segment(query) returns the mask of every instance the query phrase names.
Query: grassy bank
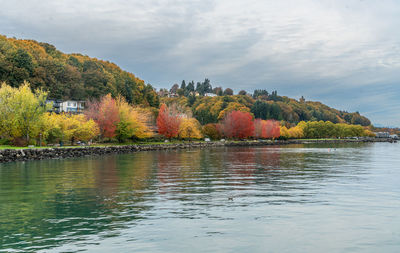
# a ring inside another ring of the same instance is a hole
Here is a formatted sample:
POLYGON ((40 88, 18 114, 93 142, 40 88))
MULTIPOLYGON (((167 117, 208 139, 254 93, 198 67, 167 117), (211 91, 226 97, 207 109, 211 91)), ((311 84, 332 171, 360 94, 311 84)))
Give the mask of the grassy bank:
MULTIPOLYGON (((0 150, 4 150, 8 149, 15 150, 40 149, 52 148, 63 149, 81 148, 88 147, 114 147, 135 145, 140 146, 163 145, 183 144, 198 143, 207 143, 203 140, 189 141, 177 140, 173 140, 168 142, 138 142, 116 143, 101 143, 90 145, 85 145, 63 146, 62 147, 56 146, 46 146, 38 147, 40 146, 26 147, 19 147, 8 145, 0 145, 0 150)), ((368 138, 352 139, 347 139, 325 138, 319 139, 296 139, 280 140, 276 141, 276 144, 300 143, 305 143, 316 142, 314 143, 323 142, 363 142, 367 141, 374 142, 389 142, 394 141, 389 139, 368 138)), ((270 144, 274 142, 271 140, 227 140, 226 143, 233 143, 237 144, 244 143, 256 143, 263 144, 261 143, 270 144)), ((213 142, 219 142, 218 140, 213 142)))

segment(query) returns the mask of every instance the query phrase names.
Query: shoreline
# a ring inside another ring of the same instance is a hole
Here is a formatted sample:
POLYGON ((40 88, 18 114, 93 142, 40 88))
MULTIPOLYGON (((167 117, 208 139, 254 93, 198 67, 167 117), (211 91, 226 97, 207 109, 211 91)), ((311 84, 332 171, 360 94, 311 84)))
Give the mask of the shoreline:
POLYGON ((25 149, 8 149, 0 150, 0 163, 41 160, 50 159, 58 159, 75 158, 87 156, 98 156, 112 154, 124 154, 145 151, 166 150, 183 149, 217 147, 229 147, 240 146, 244 147, 261 146, 273 146, 295 144, 329 143, 351 143, 374 142, 396 142, 396 140, 384 138, 365 138, 361 139, 313 139, 309 140, 305 139, 298 140, 294 139, 290 140, 262 141, 227 141, 223 142, 219 141, 209 142, 194 142, 180 143, 150 144, 116 145, 96 147, 87 146, 83 147, 55 148, 25 149))

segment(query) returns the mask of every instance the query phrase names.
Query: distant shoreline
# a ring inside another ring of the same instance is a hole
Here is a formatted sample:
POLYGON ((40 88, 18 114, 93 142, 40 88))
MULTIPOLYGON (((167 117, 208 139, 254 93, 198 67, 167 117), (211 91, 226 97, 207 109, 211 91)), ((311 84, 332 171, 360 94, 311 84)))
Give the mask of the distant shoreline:
POLYGON ((298 140, 294 139, 290 140, 279 140, 273 141, 269 140, 265 141, 227 141, 223 142, 219 141, 207 142, 194 142, 176 143, 154 144, 120 145, 122 146, 114 145, 99 147, 92 146, 80 147, 56 148, 24 149, 6 149, 0 150, 0 163, 53 159, 57 159, 74 158, 88 156, 98 156, 110 154, 118 154, 131 153, 143 151, 166 150, 196 148, 219 147, 228 147, 241 146, 243 147, 279 145, 298 144, 327 143, 351 143, 374 142, 396 142, 396 140, 384 138, 362 138, 358 139, 302 139, 298 140))

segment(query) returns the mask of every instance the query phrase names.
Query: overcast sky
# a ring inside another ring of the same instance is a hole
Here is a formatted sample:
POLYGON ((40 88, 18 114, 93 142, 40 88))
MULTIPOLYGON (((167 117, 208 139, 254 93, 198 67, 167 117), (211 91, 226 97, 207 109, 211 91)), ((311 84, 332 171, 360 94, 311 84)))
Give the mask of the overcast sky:
POLYGON ((307 100, 317 100, 339 109, 350 111, 358 111, 372 120, 374 124, 400 126, 400 1, 372 0, 315 0, 269 0, 201 0, 197 1, 181 0, 85 0, 0 0, 0 33, 9 37, 33 39, 55 45, 60 50, 67 53, 76 52, 111 61, 156 87, 169 87, 183 79, 199 81, 209 78, 214 86, 232 87, 237 93, 241 88, 251 92, 256 89, 278 90, 278 94, 298 98, 303 95, 307 100))

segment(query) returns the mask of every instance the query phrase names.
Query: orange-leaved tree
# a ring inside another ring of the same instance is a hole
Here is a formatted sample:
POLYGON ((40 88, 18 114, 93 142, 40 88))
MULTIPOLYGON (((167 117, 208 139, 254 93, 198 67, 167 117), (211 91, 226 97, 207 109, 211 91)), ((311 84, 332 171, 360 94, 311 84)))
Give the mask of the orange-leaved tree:
POLYGON ((168 138, 173 138, 178 136, 179 130, 179 126, 181 121, 181 117, 180 117, 178 112, 174 110, 169 108, 164 104, 162 104, 159 110, 158 116, 156 122, 157 120, 158 133, 168 138))
POLYGON ((229 138, 237 138, 241 139, 243 138, 247 138, 253 135, 254 131, 254 124, 252 116, 249 112, 235 111, 230 111, 224 118, 219 125, 219 129, 222 135, 229 138))
POLYGON ((88 109, 84 111, 88 118, 93 119, 99 126, 102 137, 111 138, 115 137, 116 133, 115 133, 117 126, 120 121, 119 112, 115 99, 112 98, 110 93, 109 95, 104 96, 98 101, 88 103, 88 109))
POLYGON ((278 122, 274 120, 266 120, 256 119, 254 122, 255 128, 254 133, 254 137, 266 139, 267 138, 271 138, 275 139, 280 137, 280 132, 281 130, 278 122))

